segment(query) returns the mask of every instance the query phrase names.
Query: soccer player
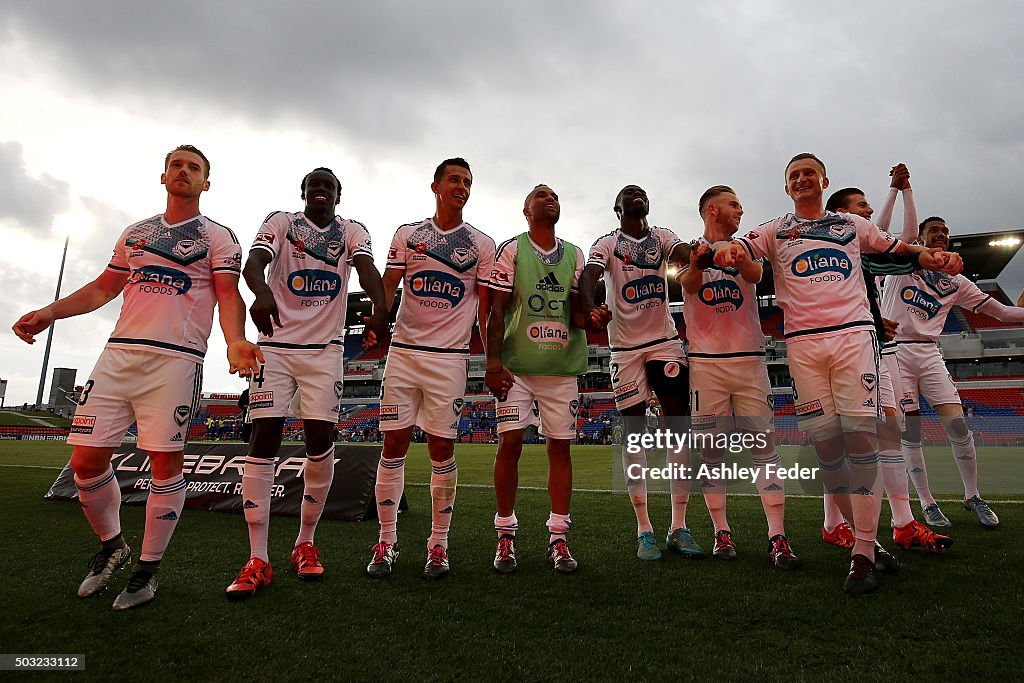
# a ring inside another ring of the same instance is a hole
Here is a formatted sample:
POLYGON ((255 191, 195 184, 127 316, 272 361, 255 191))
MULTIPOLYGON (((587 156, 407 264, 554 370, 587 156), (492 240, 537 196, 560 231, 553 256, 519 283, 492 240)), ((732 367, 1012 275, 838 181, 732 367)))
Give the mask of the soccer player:
POLYGON ((861 252, 905 252, 925 249, 903 243, 855 214, 837 214, 824 211, 822 193, 829 186, 824 164, 813 154, 797 154, 786 166, 786 192, 794 202, 794 211, 768 223, 716 251, 715 264, 721 267, 735 267, 746 259, 767 258, 773 265, 778 300, 785 316, 788 361, 795 385, 797 416, 813 437, 826 492, 835 494, 844 516, 853 523, 855 542, 844 590, 853 595, 877 589, 876 538, 881 499, 875 422, 878 418, 877 345, 861 272, 861 252))
MULTIPOLYGON (((897 411, 900 407, 897 398, 902 395, 895 345, 891 343, 896 324, 881 317, 875 273, 882 271, 908 273, 920 268, 918 254, 890 255, 891 259, 902 259, 899 263, 882 263, 878 255, 864 255, 863 262, 865 284, 877 338, 883 340, 879 368, 879 400, 885 419, 878 424, 879 457, 884 487, 892 513, 894 542, 904 550, 916 546, 931 550, 942 550, 953 545, 952 539, 934 532, 916 520, 910 507, 907 466, 900 444, 900 418, 897 411)), ((904 194, 904 237, 909 234, 916 236, 917 216, 909 181, 909 171, 903 163, 891 169, 891 187, 880 212, 878 226, 887 232, 898 191, 904 194)), ((822 533, 823 541, 850 548, 855 540, 832 495, 824 494, 825 517, 822 533)), ((829 197, 825 207, 827 211, 856 214, 869 221, 874 213, 862 190, 852 187, 838 190, 829 197)))
MULTIPOLYGON (((617 194, 613 208, 619 220, 619 228, 598 239, 591 248, 588 262, 580 278, 579 286, 584 319, 591 318, 595 312, 594 297, 597 281, 604 276, 611 319, 609 324, 611 359, 610 370, 616 408, 627 419, 627 440, 630 431, 628 423, 638 424, 643 420, 648 399, 653 391, 659 400, 671 427, 688 412, 689 385, 685 354, 668 308, 666 275, 668 262, 683 264, 689 261, 690 247, 669 229, 648 225, 650 206, 646 192, 637 185, 627 185, 617 194)), ((623 447, 623 463, 629 495, 637 520, 637 556, 644 560, 658 560, 662 557, 648 512, 646 481, 629 477, 629 471, 646 466, 646 453, 633 453, 623 447)), ((704 554, 686 524, 685 516, 689 493, 688 481, 674 479, 671 483, 672 519, 666 542, 668 547, 690 558, 700 558, 704 554)), ((670 465, 680 465, 689 454, 684 448, 669 452, 670 465)))
MULTIPOLYGON (((491 303, 488 323, 486 384, 498 400, 496 411, 499 439, 494 468, 494 479, 497 507, 494 523, 499 537, 493 567, 498 573, 509 574, 517 571, 515 540, 518 527, 515 504, 524 429, 539 422, 539 432, 546 438, 549 463, 548 487, 551 509, 547 524, 549 532, 548 561, 558 573, 572 574, 578 567, 568 548, 565 536, 572 526, 569 511, 572 488, 571 441, 575 438, 579 401, 577 376, 587 372, 587 344, 578 296, 578 280, 586 262, 581 249, 555 236, 555 226, 560 216, 559 196, 547 185, 537 185, 527 196, 523 208, 530 230, 499 245, 490 277, 491 303), (537 401, 538 415, 534 415, 533 402, 537 401)), ((607 309, 595 309, 598 315, 607 316, 607 309)))
MULTIPOLYGON (((710 435, 735 428, 755 436, 750 451, 758 473, 755 482, 768 523, 768 554, 775 567, 784 570, 796 568, 799 563, 784 532, 784 481, 777 475, 781 462, 772 437, 774 405, 765 359, 764 338, 759 319, 755 286, 762 278, 762 265, 758 260, 745 259, 735 268, 701 267, 700 256, 710 251, 712 243, 731 240, 739 227, 744 210, 734 190, 726 185, 716 185, 705 191, 698 202, 698 209, 705 226, 704 233, 691 248, 690 262, 676 275, 684 291, 683 307, 689 345, 690 402, 695 426, 699 424, 710 435)), ((726 514, 727 480, 708 478, 700 484, 715 528, 715 546, 713 557, 735 560, 737 553, 726 514)), ((701 461, 711 470, 723 465, 724 450, 704 444, 701 461)))
POLYGON ((239 600, 253 596, 260 587, 271 584, 273 572, 267 549, 275 458, 280 447, 285 419, 298 392, 307 457, 303 472, 304 489, 300 510, 300 528, 290 558, 299 580, 316 580, 325 572, 313 537, 333 480, 335 462, 333 437, 343 386, 343 337, 351 270, 354 266, 361 286, 375 306, 367 327, 380 339, 388 325, 381 278, 373 262, 370 235, 362 223, 335 216, 342 184, 331 170, 320 166, 306 175, 300 183, 300 197, 306 202, 302 213, 275 211, 269 215, 257 233, 242 273, 256 298, 250 310, 266 360, 251 384, 249 394, 253 434, 243 471, 242 493, 251 549, 250 559, 226 590, 228 599, 239 600), (269 283, 264 273, 270 265, 269 283))
MULTIPOLYGON (((947 517, 942 513, 930 491, 924 461, 921 437, 919 396, 923 394, 939 416, 947 433, 963 483, 965 495, 964 507, 976 514, 980 524, 987 528, 997 528, 999 519, 979 493, 977 479, 977 456, 973 436, 964 419, 961 401, 936 344, 946 319, 955 304, 1006 322, 1024 323, 1024 308, 1006 306, 994 300, 964 276, 921 271, 908 275, 887 276, 883 296, 883 309, 886 316, 899 324, 895 340, 903 390, 902 400, 907 417, 903 446, 907 461, 911 466, 910 475, 918 492, 927 523, 932 526, 951 526, 947 517)), ((928 248, 948 249, 949 231, 944 219, 933 215, 920 224, 920 241, 928 248)))
POLYGON ((469 349, 474 317, 479 317, 482 338, 486 339, 486 321, 489 296, 487 286, 494 260, 495 245, 492 239, 463 220, 463 208, 469 199, 473 179, 469 165, 463 158, 451 158, 437 165, 431 187, 437 207, 432 218, 399 227, 392 241, 383 278, 386 301, 390 309, 399 281, 404 283, 402 300, 385 369, 379 427, 385 434, 375 491, 381 532, 366 571, 370 577, 387 577, 400 553, 397 541, 398 505, 404 489, 404 460, 416 425, 426 433, 431 465, 432 531, 427 543, 427 562, 422 575, 428 579, 441 579, 449 574, 448 534, 456 493, 457 471, 453 445, 464 403, 469 349))
POLYGON ((114 611, 141 606, 155 599, 160 563, 183 509, 186 485, 182 472, 184 444, 200 398, 203 362, 216 304, 226 343, 231 372, 250 377, 264 357, 258 348, 244 338, 245 306, 236 286, 242 257, 238 242, 231 230, 199 214, 200 195, 209 188, 210 162, 199 149, 184 144, 167 153, 161 181, 167 192, 166 212, 130 225, 117 239, 110 263, 99 277, 67 297, 20 318, 13 331, 27 343, 56 320, 91 312, 123 293, 124 300, 116 326, 82 391, 68 440, 74 447, 70 463, 83 510, 102 547, 90 560, 90 571, 77 590, 80 597, 91 597, 105 590, 114 572, 129 562, 132 554, 122 536, 119 516, 120 490, 110 464, 112 454, 133 422, 138 425, 138 445, 148 453, 153 473, 146 509, 145 532, 139 559, 125 589, 114 599, 114 611))

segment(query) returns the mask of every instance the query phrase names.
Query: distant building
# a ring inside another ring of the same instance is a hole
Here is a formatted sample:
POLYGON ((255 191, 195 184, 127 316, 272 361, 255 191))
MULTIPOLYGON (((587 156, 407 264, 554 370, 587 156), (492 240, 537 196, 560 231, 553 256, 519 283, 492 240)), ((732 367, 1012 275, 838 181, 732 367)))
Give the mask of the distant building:
POLYGON ((62 408, 73 408, 76 404, 76 397, 75 393, 77 369, 65 368, 54 368, 52 378, 48 404, 55 410, 62 408))

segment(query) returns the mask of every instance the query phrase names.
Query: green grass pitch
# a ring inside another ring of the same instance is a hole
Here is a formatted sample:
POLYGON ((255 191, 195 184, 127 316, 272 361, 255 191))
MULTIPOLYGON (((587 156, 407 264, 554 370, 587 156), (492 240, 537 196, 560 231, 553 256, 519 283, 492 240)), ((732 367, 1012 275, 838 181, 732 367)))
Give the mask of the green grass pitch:
MULTIPOLYGON (((301 584, 286 561, 299 525, 294 518, 273 517, 270 540, 275 583, 248 603, 225 601, 222 590, 249 556, 246 528, 241 515, 186 511, 164 561, 158 600, 137 612, 113 613, 109 605, 128 577, 119 571, 110 590, 97 598, 80 601, 74 593, 96 544, 78 505, 41 499, 71 452, 65 443, 1 442, 0 449, 0 534, 3 618, 0 622, 0 652, 26 654, 84 653, 87 679, 226 681, 285 680, 643 680, 715 676, 730 679, 850 680, 949 679, 980 675, 1016 679, 1020 604, 1024 604, 1021 457, 1019 449, 981 449, 982 490, 1003 522, 997 531, 986 531, 960 505, 944 503, 956 546, 942 555, 895 551, 888 535, 888 505, 882 507, 883 540, 902 562, 899 574, 884 577, 880 592, 851 599, 840 591, 848 564, 847 552, 820 543, 821 501, 810 496, 787 499, 787 532, 804 566, 791 573, 776 572, 767 561, 764 519, 756 496, 731 496, 728 508, 741 559, 732 563, 667 556, 661 563, 641 563, 634 555, 635 522, 626 495, 599 491, 611 487, 612 460, 608 447, 574 448, 575 478, 570 546, 582 566, 576 576, 559 576, 546 567, 546 462, 542 447, 527 447, 520 465, 523 490, 518 498, 520 572, 501 577, 489 569, 494 550, 493 493, 489 487, 494 446, 457 446, 460 484, 450 542, 452 576, 436 585, 420 579, 430 521, 425 447, 415 445, 408 459, 407 494, 411 510, 398 519, 402 553, 392 578, 377 582, 362 575, 378 530, 376 523, 323 522, 316 534, 328 572, 320 583, 301 584)), ((928 455, 933 483, 949 483, 941 499, 957 498, 955 466, 947 448, 931 448, 928 455)), ((687 519, 699 542, 711 549, 711 524, 701 498, 693 497, 687 519)), ((142 507, 123 508, 124 535, 136 553, 141 544, 142 507)), ((651 496, 652 519, 662 536, 670 519, 667 495, 651 496)), ((33 680, 65 679, 69 674, 33 674, 33 680)))

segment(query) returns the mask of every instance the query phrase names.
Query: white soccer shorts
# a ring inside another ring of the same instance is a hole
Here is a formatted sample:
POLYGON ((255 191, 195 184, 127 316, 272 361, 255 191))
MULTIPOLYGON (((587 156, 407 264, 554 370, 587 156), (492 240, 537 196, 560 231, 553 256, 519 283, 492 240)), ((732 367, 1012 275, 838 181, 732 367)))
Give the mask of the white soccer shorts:
POLYGON ((766 364, 762 358, 748 358, 737 360, 724 361, 713 359, 692 359, 689 368, 693 429, 703 431, 728 431, 734 429, 757 433, 774 432, 774 404, 766 364))
POLYGON ((934 343, 910 343, 902 342, 898 344, 896 357, 898 361, 902 388, 902 403, 904 411, 920 411, 920 395, 923 395, 932 406, 947 404, 961 405, 959 394, 937 347, 934 343))
POLYGON ((466 386, 468 356, 461 354, 441 354, 401 349, 392 346, 389 351, 384 376, 379 422, 381 431, 394 431, 418 425, 427 433, 442 438, 454 439, 458 432, 458 424, 462 411, 466 386))
POLYGON ((524 428, 530 425, 539 425, 539 433, 547 438, 573 440, 577 435, 576 427, 579 404, 578 384, 576 376, 523 376, 515 375, 515 382, 509 391, 505 401, 498 401, 496 409, 497 432, 501 433, 524 428), (537 414, 533 409, 536 400, 537 414))
POLYGON ((298 391, 298 412, 303 419, 336 422, 339 415, 339 405, 343 391, 343 348, 338 345, 329 345, 324 349, 308 353, 281 353, 272 348, 263 348, 265 361, 257 375, 250 380, 250 419, 288 417, 292 415, 291 407, 298 391))
POLYGON ((795 386, 795 411, 802 430, 812 430, 828 422, 835 416, 880 418, 878 371, 878 352, 874 332, 866 330, 854 330, 818 337, 789 339, 787 343, 788 362, 795 386))
POLYGON ((67 440, 68 444, 104 448, 115 448, 120 445, 126 432, 133 422, 137 423, 138 445, 143 451, 178 452, 183 450, 194 413, 198 406, 202 385, 202 364, 191 359, 147 351, 105 347, 82 391, 67 440))
POLYGON ((669 340, 648 348, 631 351, 612 352, 610 365, 612 385, 616 407, 620 411, 637 404, 644 403, 652 396, 653 389, 648 379, 645 364, 649 361, 657 360, 670 362, 666 367, 666 373, 681 372, 688 365, 680 340, 669 340), (677 362, 678 366, 672 366, 671 362, 677 362))

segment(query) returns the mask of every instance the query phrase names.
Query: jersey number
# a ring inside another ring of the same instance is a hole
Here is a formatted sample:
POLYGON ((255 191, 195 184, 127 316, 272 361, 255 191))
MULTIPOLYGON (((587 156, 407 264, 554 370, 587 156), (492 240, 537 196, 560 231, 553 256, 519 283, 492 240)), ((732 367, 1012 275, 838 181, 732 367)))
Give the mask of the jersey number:
POLYGON ((94 381, 90 378, 85 384, 81 393, 78 403, 79 406, 84 406, 88 400, 89 394, 94 385, 94 381))

